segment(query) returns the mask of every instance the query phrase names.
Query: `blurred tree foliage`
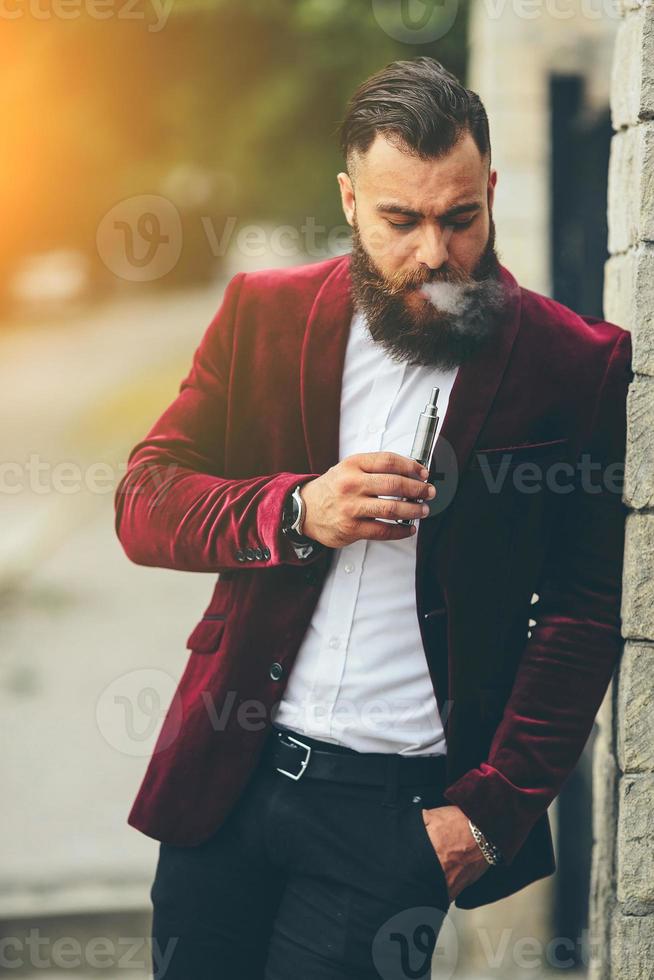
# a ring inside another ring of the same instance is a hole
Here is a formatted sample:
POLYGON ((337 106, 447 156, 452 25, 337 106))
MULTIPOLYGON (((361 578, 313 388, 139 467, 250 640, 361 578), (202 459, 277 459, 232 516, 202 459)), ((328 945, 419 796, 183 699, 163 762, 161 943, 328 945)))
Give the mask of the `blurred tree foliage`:
POLYGON ((214 217, 234 215, 240 223, 254 220, 298 224, 308 215, 327 225, 343 223, 335 175, 343 166, 335 134, 348 98, 360 80, 394 59, 429 55, 437 58, 458 76, 465 77, 466 6, 463 0, 452 28, 437 42, 414 45, 395 41, 380 26, 371 0, 195 0, 174 2, 164 23, 151 0, 121 17, 121 0, 114 3, 114 16, 102 20, 88 14, 81 0, 79 17, 39 20, 25 16, 0 25, 0 98, 5 132, 0 164, 0 193, 6 226, 0 247, 0 279, 26 255, 61 246, 75 247, 94 257, 97 223, 116 202, 131 195, 165 193, 166 181, 182 166, 209 175, 211 190, 203 205, 214 217))

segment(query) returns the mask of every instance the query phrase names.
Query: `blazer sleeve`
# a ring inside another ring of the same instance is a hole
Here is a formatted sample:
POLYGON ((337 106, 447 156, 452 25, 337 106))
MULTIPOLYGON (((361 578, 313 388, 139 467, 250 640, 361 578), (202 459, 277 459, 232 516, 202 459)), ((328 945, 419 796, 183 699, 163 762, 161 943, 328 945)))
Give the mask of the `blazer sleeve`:
POLYGON ((189 571, 216 572, 244 567, 243 552, 249 548, 265 557, 247 562, 247 568, 278 566, 284 564, 308 564, 324 550, 319 544, 308 558, 300 558, 287 537, 281 533, 282 509, 291 488, 321 474, 283 472, 246 479, 227 479, 221 472, 224 454, 229 374, 234 325, 245 274, 240 272, 229 281, 221 306, 211 322, 195 352, 189 374, 181 381, 178 396, 128 455, 126 471, 115 490, 115 531, 128 557, 137 564, 189 571))
POLYGON ((563 517, 548 550, 533 615, 537 622, 527 640, 501 722, 495 732, 486 761, 465 773, 446 790, 444 796, 463 811, 501 851, 510 865, 534 824, 557 795, 584 748, 622 648, 620 615, 625 521, 627 509, 622 500, 622 478, 625 458, 627 389, 632 378, 630 334, 624 330, 613 347, 597 401, 589 442, 584 448, 593 462, 601 462, 601 479, 584 480, 578 477, 562 508, 563 517))

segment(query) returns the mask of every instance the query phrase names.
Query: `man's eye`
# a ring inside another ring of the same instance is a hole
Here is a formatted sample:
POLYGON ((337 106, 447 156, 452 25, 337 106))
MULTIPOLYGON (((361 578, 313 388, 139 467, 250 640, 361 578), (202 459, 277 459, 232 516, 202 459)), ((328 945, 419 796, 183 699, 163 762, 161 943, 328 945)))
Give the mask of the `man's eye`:
POLYGON ((469 227, 475 219, 474 217, 464 221, 453 221, 446 222, 446 226, 458 229, 465 228, 469 227))
POLYGON ((415 227, 416 222, 413 221, 409 222, 401 222, 403 223, 394 222, 387 218, 389 225, 395 228, 402 229, 409 229, 415 227))

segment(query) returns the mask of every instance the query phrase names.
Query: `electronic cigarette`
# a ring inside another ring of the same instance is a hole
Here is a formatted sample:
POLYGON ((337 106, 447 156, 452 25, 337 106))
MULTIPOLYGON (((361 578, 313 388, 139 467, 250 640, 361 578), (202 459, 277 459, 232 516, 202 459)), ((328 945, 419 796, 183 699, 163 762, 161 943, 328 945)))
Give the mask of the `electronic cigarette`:
MULTIPOLYGON (((435 445, 439 419, 437 407, 439 388, 433 386, 429 400, 419 417, 410 456, 411 458, 419 462, 429 470, 431 465, 435 445)), ((398 519, 396 523, 405 526, 410 526, 414 523, 414 519, 398 519)))

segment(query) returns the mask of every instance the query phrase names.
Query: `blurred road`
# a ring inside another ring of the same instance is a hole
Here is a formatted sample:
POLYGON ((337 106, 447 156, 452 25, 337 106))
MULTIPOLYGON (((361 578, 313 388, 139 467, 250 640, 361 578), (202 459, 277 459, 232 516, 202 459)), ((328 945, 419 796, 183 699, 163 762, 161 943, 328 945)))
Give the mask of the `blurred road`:
POLYGON ((0 411, 4 420, 2 450, 2 505, 0 512, 0 685, 4 833, 0 837, 0 917, 148 905, 147 889, 156 857, 156 844, 127 826, 125 822, 164 709, 186 661, 185 640, 211 592, 214 577, 135 567, 124 555, 113 529, 113 492, 129 450, 175 396, 199 340, 220 303, 225 282, 203 289, 115 302, 69 320, 0 331, 0 411), (91 468, 99 462, 108 466, 103 480, 91 468))

